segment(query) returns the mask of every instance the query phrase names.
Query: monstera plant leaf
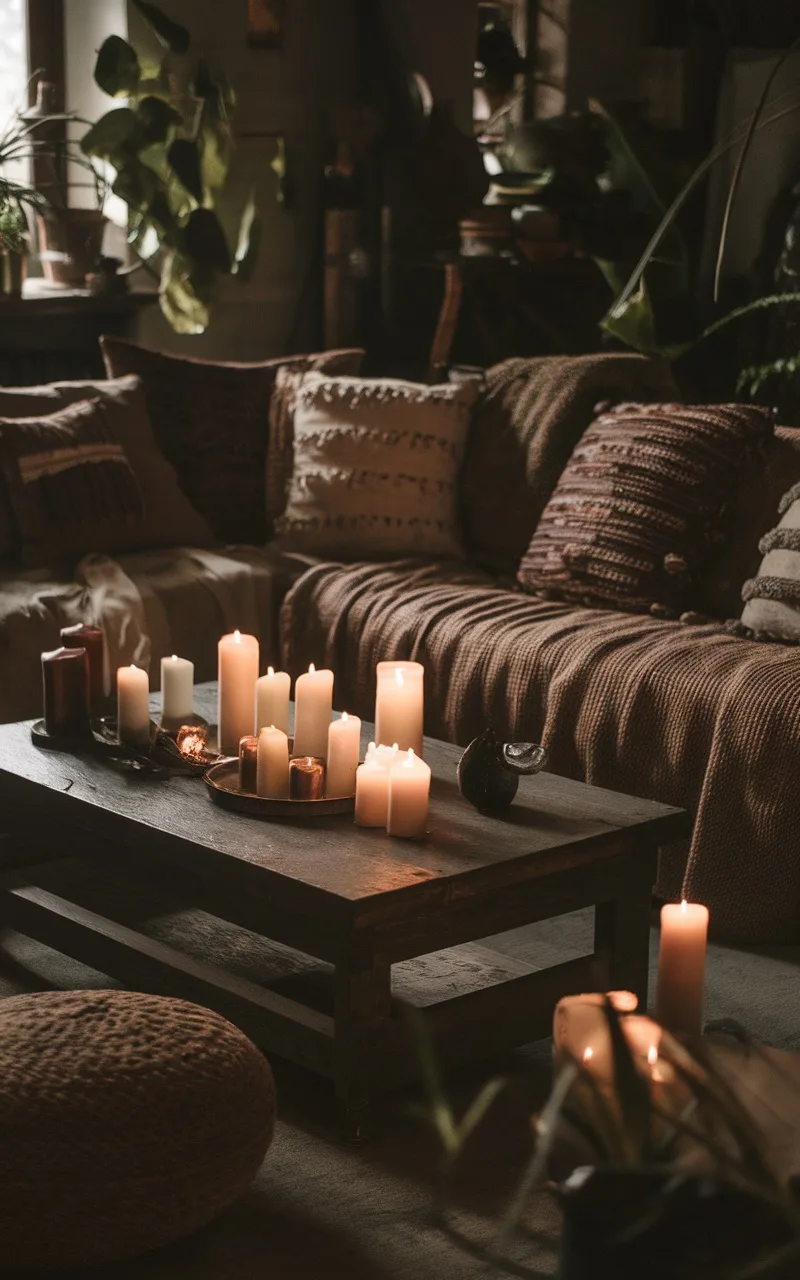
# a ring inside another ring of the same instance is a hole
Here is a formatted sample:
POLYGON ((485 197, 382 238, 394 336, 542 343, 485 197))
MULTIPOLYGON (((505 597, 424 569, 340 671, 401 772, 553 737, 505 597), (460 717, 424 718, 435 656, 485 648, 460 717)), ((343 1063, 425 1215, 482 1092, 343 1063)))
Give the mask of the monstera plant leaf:
POLYGON ((165 257, 159 293, 162 310, 175 331, 184 334, 200 334, 207 328, 210 317, 208 302, 198 296, 191 278, 191 266, 178 252, 170 252, 165 257))
POLYGON ((171 128, 182 125, 182 118, 179 112, 160 97, 147 95, 139 99, 135 112, 140 136, 146 145, 165 142, 171 128))
POLYGON ((229 272, 231 268, 231 258, 224 232, 217 216, 211 209, 198 208, 191 213, 183 232, 183 239, 186 252, 200 264, 207 265, 221 272, 229 272))
POLYGON ((105 40, 99 49, 94 74, 95 80, 99 87, 111 97, 126 96, 135 91, 141 79, 141 68, 136 52, 129 43, 116 35, 111 35, 105 40))
POLYGON ((167 153, 167 158, 170 166, 182 184, 199 204, 203 204, 204 194, 200 157, 196 143, 188 139, 178 138, 171 143, 167 153))
POLYGON ((190 33, 186 28, 170 19, 159 7, 145 0, 133 0, 134 6, 142 15, 162 45, 171 52, 183 56, 188 52, 191 41, 190 33))
POLYGON ((81 150, 88 156, 111 160, 120 155, 135 139, 137 132, 137 117, 129 107, 115 109, 102 116, 88 131, 80 141, 81 150))

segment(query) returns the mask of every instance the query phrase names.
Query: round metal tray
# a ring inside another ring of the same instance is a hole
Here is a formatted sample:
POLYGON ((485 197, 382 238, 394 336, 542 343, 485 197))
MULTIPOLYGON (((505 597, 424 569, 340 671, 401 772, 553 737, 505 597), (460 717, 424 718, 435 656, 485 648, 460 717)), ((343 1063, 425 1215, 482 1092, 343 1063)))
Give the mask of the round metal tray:
POLYGON ((355 812, 355 795, 315 800, 284 800, 264 798, 239 790, 239 759, 226 759, 208 769, 204 775, 204 780, 213 801, 221 806, 250 816, 268 819, 297 819, 318 818, 355 812))

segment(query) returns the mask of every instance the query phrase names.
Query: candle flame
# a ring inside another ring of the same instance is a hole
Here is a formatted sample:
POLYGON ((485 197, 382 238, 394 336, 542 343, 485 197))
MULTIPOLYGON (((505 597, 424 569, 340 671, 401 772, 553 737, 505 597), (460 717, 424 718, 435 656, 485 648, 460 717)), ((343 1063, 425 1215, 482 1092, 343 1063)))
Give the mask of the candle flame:
POLYGON ((341 718, 344 722, 348 720, 348 714, 345 710, 342 714, 341 718))
POLYGON ((403 672, 399 667, 395 671, 395 677, 398 687, 404 687, 404 676, 403 672))
POLYGON ((399 744, 396 742, 392 744, 392 751, 394 752, 398 752, 399 750, 399 744))
POLYGON ((172 655, 171 656, 171 660, 174 662, 178 660, 177 656, 178 655, 174 654, 172 655))
POLYGON ((681 903, 681 910, 684 914, 687 910, 687 900, 683 899, 681 903))
POLYGON ((589 1063, 593 1057, 593 1050, 591 1047, 587 1047, 583 1053, 582 1060, 585 1065, 589 1063))
POLYGON ((133 670, 137 670, 136 664, 135 663, 131 663, 133 664, 130 664, 130 669, 133 670))
POLYGON ((269 677, 273 677, 275 673, 274 674, 274 669, 272 666, 268 666, 267 674, 269 677))
POLYGON ((310 663, 308 669, 310 674, 311 674, 315 673, 316 669, 314 663, 310 663))
POLYGON ((241 643, 241 634, 238 629, 234 631, 234 643, 241 643))
POLYGON ((648 1065, 652 1068, 657 1064, 659 1055, 657 1046, 653 1044, 648 1048, 647 1059, 648 1065))

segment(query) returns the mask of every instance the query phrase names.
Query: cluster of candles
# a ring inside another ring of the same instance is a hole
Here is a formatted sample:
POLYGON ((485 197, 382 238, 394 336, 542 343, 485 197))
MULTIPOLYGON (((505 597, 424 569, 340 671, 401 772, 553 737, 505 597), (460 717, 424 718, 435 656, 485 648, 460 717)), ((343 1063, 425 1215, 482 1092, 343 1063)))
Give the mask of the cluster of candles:
POLYGON ((672 1067, 659 1056, 663 1029, 675 1035, 697 1036, 702 1032, 707 937, 709 913, 705 906, 685 902, 663 906, 661 914, 661 934, 655 1014, 655 1019, 636 1014, 638 998, 629 991, 612 991, 606 995, 591 993, 564 997, 556 1006, 553 1028, 555 1061, 569 1059, 581 1063, 601 1085, 611 1085, 613 1078, 613 1054, 604 1005, 606 997, 621 1016, 620 1024, 634 1058, 655 1085, 672 1083, 672 1067))

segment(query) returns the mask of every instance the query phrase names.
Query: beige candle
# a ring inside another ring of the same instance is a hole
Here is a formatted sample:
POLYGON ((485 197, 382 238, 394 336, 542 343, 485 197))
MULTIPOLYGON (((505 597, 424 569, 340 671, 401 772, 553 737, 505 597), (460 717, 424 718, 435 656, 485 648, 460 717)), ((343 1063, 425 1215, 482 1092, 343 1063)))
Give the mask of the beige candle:
POLYGON ((293 755, 315 757, 326 759, 328 746, 328 733, 331 720, 334 676, 332 671, 326 669, 318 671, 312 663, 308 672, 297 678, 295 690, 295 717, 293 755))
POLYGON ((389 767, 397 752, 397 748, 382 747, 378 749, 375 743, 370 743, 367 750, 365 762, 357 768, 356 779, 355 823, 360 826, 385 828, 387 823, 388 801, 389 767))
POLYGON ((401 751, 389 768, 389 794, 387 816, 387 831, 390 835, 405 838, 423 838, 427 829, 431 772, 430 767, 416 755, 412 748, 405 753, 401 751))
POLYGON ((237 756, 240 739, 253 733, 255 714, 255 687, 258 676, 259 656, 259 644, 255 636, 242 633, 238 630, 221 638, 218 644, 218 732, 220 753, 237 756))
POLYGON ((192 717, 194 710, 194 666, 192 662, 175 654, 161 659, 161 681, 162 723, 166 728, 175 728, 184 724, 192 717))
POLYGON ((341 719, 332 721, 329 727, 327 759, 326 786, 325 795, 331 798, 352 795, 355 791, 356 770, 359 764, 361 720, 343 711, 341 719))
POLYGON ((656 1016, 661 1025, 674 1034, 697 1035, 702 1033, 705 974, 709 912, 705 906, 685 902, 665 905, 661 912, 661 931, 656 1002, 656 1016))
POLYGON ((377 689, 375 719, 376 743, 385 745, 397 743, 402 752, 412 748, 417 757, 421 757, 423 750, 423 719, 424 711, 423 688, 424 669, 420 663, 399 661, 385 661, 377 664, 377 689))
POLYGON ((287 735, 274 726, 263 727, 258 736, 257 759, 257 795, 264 798, 279 799, 289 799, 289 755, 287 735))
POLYGON ((258 679, 256 686, 256 731, 260 732, 263 727, 273 725, 288 735, 289 725, 289 711, 291 679, 287 672, 277 672, 270 666, 265 675, 258 679))
MULTIPOLYGON (((604 993, 583 993, 562 998, 556 1006, 553 1027, 554 1056, 563 1060, 568 1057, 577 1061, 590 1061, 597 1075, 611 1079, 611 1046, 607 1019, 603 1008, 606 998, 604 993)), ((617 1012, 626 1015, 636 1010, 638 1003, 636 995, 628 991, 614 991, 606 994, 617 1012)))
POLYGON ((134 665, 119 668, 117 674, 117 730, 120 741, 134 747, 145 749, 149 748, 150 738, 149 682, 147 673, 134 665))

